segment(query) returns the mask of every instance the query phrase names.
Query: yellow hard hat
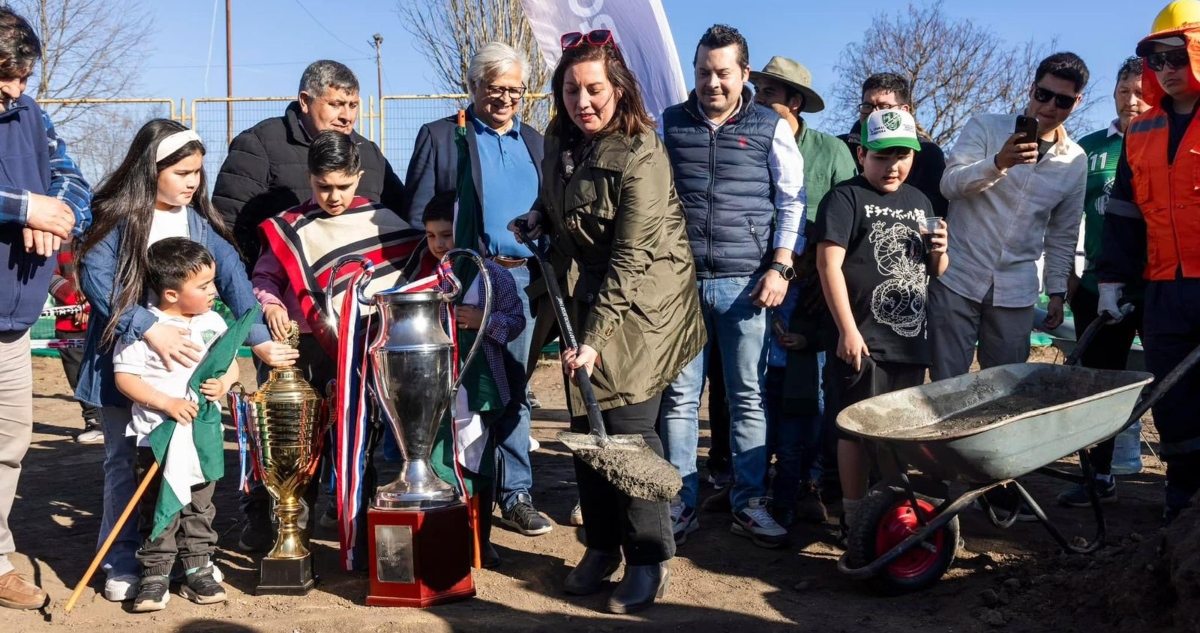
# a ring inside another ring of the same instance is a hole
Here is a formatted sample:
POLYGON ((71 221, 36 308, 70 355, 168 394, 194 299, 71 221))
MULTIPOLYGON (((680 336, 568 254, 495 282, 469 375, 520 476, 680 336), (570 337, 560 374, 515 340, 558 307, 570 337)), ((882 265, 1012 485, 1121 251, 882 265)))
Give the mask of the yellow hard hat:
POLYGON ((1183 46, 1186 42, 1182 37, 1174 32, 1189 24, 1200 23, 1200 0, 1175 0, 1160 11, 1153 22, 1151 34, 1139 43, 1136 52, 1138 56, 1145 57, 1151 53, 1153 44, 1158 43, 1174 46, 1183 46), (1167 35, 1165 37, 1155 37, 1159 34, 1167 35))

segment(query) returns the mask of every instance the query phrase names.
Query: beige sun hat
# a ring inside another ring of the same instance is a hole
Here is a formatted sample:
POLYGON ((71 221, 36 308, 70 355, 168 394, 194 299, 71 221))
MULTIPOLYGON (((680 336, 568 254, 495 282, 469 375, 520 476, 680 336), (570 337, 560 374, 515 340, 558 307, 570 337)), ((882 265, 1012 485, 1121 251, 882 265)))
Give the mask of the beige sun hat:
POLYGON ((773 56, 761 72, 750 71, 750 83, 756 83, 758 79, 767 78, 778 81, 800 92, 804 98, 803 112, 812 113, 820 112, 825 106, 822 97, 812 89, 812 75, 806 67, 798 62, 781 56, 773 56))

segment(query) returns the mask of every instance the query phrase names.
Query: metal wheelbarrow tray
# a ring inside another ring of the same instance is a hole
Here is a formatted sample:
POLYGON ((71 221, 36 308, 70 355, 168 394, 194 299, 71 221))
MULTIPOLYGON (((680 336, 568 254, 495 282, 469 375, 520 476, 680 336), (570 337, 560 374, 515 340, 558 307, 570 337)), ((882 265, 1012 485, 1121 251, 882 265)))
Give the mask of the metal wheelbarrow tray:
POLYGON ((1121 432, 1144 386, 1153 380, 1151 373, 1101 370, 1051 364, 1027 363, 1001 366, 872 398, 844 409, 836 422, 844 431, 875 443, 915 470, 933 478, 971 483, 1006 480, 1022 476, 1121 432))

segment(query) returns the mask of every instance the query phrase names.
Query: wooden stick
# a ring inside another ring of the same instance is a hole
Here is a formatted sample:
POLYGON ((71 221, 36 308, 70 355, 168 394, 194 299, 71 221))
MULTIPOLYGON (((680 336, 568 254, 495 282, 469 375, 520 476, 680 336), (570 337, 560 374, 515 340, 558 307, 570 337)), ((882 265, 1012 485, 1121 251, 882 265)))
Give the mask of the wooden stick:
POLYGON ((474 569, 482 569, 481 540, 481 533, 480 522, 481 516, 479 495, 475 494, 470 497, 469 502, 469 509, 471 518, 474 549, 473 560, 473 565, 474 569))
POLYGON ((85 574, 75 588, 73 593, 65 606, 65 612, 69 613, 85 589, 129 517, 136 507, 159 468, 159 464, 156 460, 147 470, 140 485, 113 527, 110 533, 96 554, 85 574))

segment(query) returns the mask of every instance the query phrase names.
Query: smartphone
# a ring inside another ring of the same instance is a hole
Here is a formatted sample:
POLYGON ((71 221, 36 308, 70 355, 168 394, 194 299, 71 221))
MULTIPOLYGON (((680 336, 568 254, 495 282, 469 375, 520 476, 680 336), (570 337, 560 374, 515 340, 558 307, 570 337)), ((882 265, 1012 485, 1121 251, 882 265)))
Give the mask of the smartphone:
POLYGON ((1036 118, 1023 115, 1017 115, 1014 134, 1018 133, 1024 135, 1018 141, 1018 143, 1037 143, 1039 135, 1039 125, 1036 118))

